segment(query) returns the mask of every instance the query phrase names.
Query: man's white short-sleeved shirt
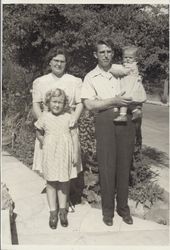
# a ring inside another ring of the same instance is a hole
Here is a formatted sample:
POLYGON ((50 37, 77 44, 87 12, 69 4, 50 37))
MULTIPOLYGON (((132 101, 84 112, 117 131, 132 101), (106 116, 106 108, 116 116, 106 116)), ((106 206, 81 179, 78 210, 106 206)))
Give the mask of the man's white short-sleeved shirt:
POLYGON ((120 94, 121 90, 120 89, 120 84, 119 80, 114 77, 110 72, 107 72, 103 71, 97 64, 96 68, 89 72, 85 77, 82 88, 81 97, 83 99, 95 99, 96 97, 97 96, 101 98, 102 99, 112 98, 116 95, 120 94))

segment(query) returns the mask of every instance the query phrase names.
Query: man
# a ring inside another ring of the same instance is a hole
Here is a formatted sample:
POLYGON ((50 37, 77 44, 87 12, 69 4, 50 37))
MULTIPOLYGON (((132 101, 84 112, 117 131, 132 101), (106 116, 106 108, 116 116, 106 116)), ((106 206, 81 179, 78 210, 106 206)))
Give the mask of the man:
POLYGON ((128 120, 126 124, 116 123, 113 120, 119 115, 114 112, 114 107, 129 106, 132 102, 131 98, 123 98, 124 93, 120 93, 119 81, 109 72, 112 64, 112 59, 114 55, 112 48, 111 41, 97 41, 94 53, 94 55, 98 62, 96 68, 89 72, 85 77, 82 89, 82 99, 86 108, 90 110, 98 111, 95 118, 95 129, 97 145, 96 146, 100 180, 101 190, 102 208, 103 220, 106 225, 111 226, 113 225, 113 221, 115 205, 115 194, 116 196, 118 214, 122 217, 124 222, 128 224, 133 224, 133 222, 128 205, 128 188, 130 167, 131 165, 134 148, 135 138, 135 125, 131 119, 131 114, 128 113, 128 120))

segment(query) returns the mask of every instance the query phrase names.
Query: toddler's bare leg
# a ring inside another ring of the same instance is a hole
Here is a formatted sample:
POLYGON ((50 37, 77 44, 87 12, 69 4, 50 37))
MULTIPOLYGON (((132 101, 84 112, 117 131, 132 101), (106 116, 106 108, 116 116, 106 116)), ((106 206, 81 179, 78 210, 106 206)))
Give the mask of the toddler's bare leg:
POLYGON ((119 108, 117 107, 115 107, 113 108, 114 112, 118 112, 119 110, 119 108))
POLYGON ((123 115, 121 116, 126 115, 127 115, 127 107, 120 107, 120 115, 123 115))
POLYGON ((115 117, 114 121, 119 122, 127 122, 127 107, 120 107, 120 114, 116 119, 115 117))

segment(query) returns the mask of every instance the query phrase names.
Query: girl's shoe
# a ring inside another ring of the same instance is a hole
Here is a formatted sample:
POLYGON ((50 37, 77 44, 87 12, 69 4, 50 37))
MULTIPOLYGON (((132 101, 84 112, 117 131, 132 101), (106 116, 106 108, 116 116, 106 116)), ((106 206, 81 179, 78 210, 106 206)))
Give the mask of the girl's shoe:
POLYGON ((59 214, 61 226, 66 227, 68 226, 67 214, 67 210, 64 208, 60 209, 60 210, 59 214))
POLYGON ((50 228, 52 229, 56 229, 57 228, 58 218, 58 210, 53 210, 55 211, 50 211, 49 224, 50 228))

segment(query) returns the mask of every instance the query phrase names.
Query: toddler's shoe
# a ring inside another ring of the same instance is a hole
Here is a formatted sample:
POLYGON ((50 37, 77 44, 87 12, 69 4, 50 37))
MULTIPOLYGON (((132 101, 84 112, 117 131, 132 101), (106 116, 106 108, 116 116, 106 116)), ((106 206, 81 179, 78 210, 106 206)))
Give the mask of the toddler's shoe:
POLYGON ((137 110, 133 112, 132 115, 132 121, 134 121, 140 118, 142 118, 142 111, 141 110, 137 110))
POLYGON ((116 122, 127 122, 127 115, 119 115, 118 117, 113 120, 116 122))

